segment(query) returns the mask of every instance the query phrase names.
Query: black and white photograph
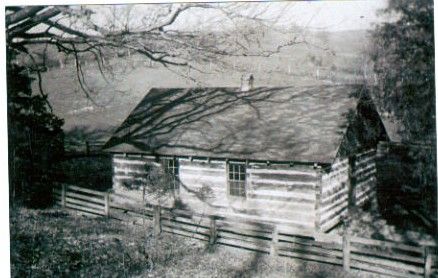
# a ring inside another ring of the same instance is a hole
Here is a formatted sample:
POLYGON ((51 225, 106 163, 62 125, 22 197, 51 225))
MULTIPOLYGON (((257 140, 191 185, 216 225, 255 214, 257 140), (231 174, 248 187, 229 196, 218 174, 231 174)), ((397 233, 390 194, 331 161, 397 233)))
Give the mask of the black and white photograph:
POLYGON ((435 79, 434 0, 290 1, 86 2, 7 2, 4 6, 3 90, 8 93, 1 99, 3 200, 4 226, 1 233, 5 277, 380 277, 438 277, 436 91, 435 79))

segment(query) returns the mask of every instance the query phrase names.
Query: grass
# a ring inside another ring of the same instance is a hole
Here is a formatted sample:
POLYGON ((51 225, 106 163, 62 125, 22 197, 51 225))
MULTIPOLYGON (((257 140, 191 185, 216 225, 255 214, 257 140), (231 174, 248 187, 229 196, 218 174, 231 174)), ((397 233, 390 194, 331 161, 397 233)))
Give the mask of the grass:
POLYGON ((196 251, 199 246, 190 241, 176 241, 164 235, 159 241, 153 240, 150 227, 125 226, 116 220, 109 220, 102 218, 88 218, 71 215, 57 209, 43 210, 33 210, 21 209, 11 213, 11 267, 12 277, 43 277, 50 276, 93 277, 121 277, 138 275, 146 271, 152 271, 157 265, 166 264, 180 256, 175 250, 187 250, 188 253, 196 251))
MULTIPOLYGON (((360 207, 356 207, 350 210, 349 234, 365 238, 402 242, 409 244, 427 244, 435 242, 432 234, 420 225, 414 225, 416 219, 412 215, 404 214, 401 209, 392 208, 393 213, 392 217, 398 219, 387 219, 382 212, 386 209, 379 207, 385 205, 375 200, 366 206, 360 207)), ((331 233, 342 235, 344 231, 343 225, 339 225, 338 227, 331 231, 331 233)))
POLYGON ((148 220, 144 226, 127 225, 117 220, 102 218, 90 218, 67 213, 59 209, 31 210, 22 208, 11 211, 11 277, 18 277, 137 277, 329 277, 376 277, 358 271, 344 272, 341 267, 280 257, 272 257, 258 253, 224 246, 209 248, 201 241, 165 233, 155 240, 152 234, 152 229, 148 220))

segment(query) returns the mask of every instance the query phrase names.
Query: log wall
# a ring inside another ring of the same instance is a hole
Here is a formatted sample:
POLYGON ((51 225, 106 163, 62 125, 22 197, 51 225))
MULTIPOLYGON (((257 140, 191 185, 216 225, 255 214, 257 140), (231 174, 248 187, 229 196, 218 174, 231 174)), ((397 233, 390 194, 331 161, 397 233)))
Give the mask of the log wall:
POLYGON ((130 154, 126 156, 121 154, 114 154, 112 159, 113 179, 113 189, 116 197, 112 200, 115 205, 141 211, 145 204, 149 201, 143 190, 147 175, 147 170, 149 165, 161 165, 156 162, 154 157, 135 155, 130 154))
POLYGON ((322 231, 326 231, 329 230, 340 222, 342 216, 346 215, 348 207, 349 174, 349 162, 348 158, 337 158, 333 164, 330 171, 322 175, 321 186, 321 200, 319 210, 319 226, 322 231))
MULTIPOLYGON (((225 216, 240 217, 249 221, 259 220, 273 222, 278 222, 300 229, 313 229, 315 225, 315 216, 316 192, 319 191, 320 179, 318 171, 309 166, 270 165, 264 164, 250 163, 246 166, 247 174, 246 199, 228 195, 227 172, 227 165, 225 161, 192 160, 185 158, 178 158, 180 187, 178 195, 178 206, 195 212, 225 216)), ((116 192, 131 196, 137 194, 138 201, 142 201, 142 187, 146 174, 146 165, 161 165, 152 158, 135 156, 114 155, 113 159, 114 185, 116 192), (130 183, 134 186, 129 188, 130 183)), ((167 206, 172 206, 175 202, 167 202, 167 206)), ((153 199, 142 202, 154 203, 153 199)))
POLYGON ((376 193, 376 170, 375 157, 376 153, 374 149, 371 149, 358 154, 351 158, 337 158, 333 164, 330 171, 322 175, 321 198, 319 209, 317 212, 317 223, 319 220, 319 226, 322 231, 328 231, 339 223, 342 217, 346 215, 348 211, 349 202, 353 205, 361 206, 367 201, 374 197, 376 193))
POLYGON ((142 186, 147 175, 146 168, 147 165, 154 162, 154 159, 142 156, 134 155, 125 156, 123 155, 113 155, 112 163, 113 169, 113 184, 115 188, 124 187, 131 189, 136 189, 142 186))
MULTIPOLYGON (((225 161, 179 158, 179 176, 180 184, 178 194, 159 200, 159 204, 170 208, 175 206, 208 215, 215 215, 240 217, 244 220, 278 222, 301 229, 328 231, 339 223, 348 210, 349 198, 361 205, 375 194, 376 173, 375 160, 375 151, 371 150, 357 155, 352 161, 347 158, 337 158, 328 173, 324 173, 319 169, 315 169, 310 166, 293 166, 277 164, 255 163, 247 163, 246 198, 230 196, 228 192, 227 175, 227 165, 225 161), (350 184, 350 178, 353 182, 351 196, 349 196, 350 184), (174 197, 178 197, 176 203, 174 197)), ((117 192, 131 197, 137 201, 140 206, 145 203, 153 204, 158 202, 154 196, 149 196, 142 190, 147 173, 146 169, 151 166, 161 167, 160 163, 156 162, 154 157, 114 155, 113 159, 114 187, 117 192)))
POLYGON ((363 205, 366 201, 370 200, 376 196, 376 188, 377 184, 376 173, 377 173, 376 166, 376 152, 374 148, 356 155, 353 168, 353 174, 355 182, 354 187, 355 194, 354 203, 359 206, 363 205))
POLYGON ((286 166, 282 167, 278 166, 256 165, 250 165, 247 171, 249 175, 249 188, 246 206, 257 209, 259 213, 269 217, 285 219, 298 228, 313 229, 315 224, 315 206, 317 199, 316 193, 319 189, 319 176, 318 171, 307 166, 296 166, 292 167, 286 166))
POLYGON ((314 229, 315 215, 316 188, 319 184, 317 172, 310 167, 270 165, 249 163, 246 167, 247 171, 246 199, 228 195, 227 173, 225 161, 208 161, 179 159, 180 189, 180 198, 182 203, 190 209, 194 211, 225 216, 242 217, 242 219, 281 222, 297 228, 314 229))

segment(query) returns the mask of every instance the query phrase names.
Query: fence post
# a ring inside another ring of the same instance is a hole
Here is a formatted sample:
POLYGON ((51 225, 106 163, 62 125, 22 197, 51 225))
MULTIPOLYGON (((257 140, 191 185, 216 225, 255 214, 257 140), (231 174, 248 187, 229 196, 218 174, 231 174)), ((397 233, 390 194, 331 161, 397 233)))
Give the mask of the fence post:
POLYGON ((315 230, 319 232, 321 231, 321 216, 320 209, 321 203, 322 197, 321 199, 322 193, 322 174, 319 170, 318 176, 317 187, 315 188, 316 192, 315 199, 315 230))
POLYGON ((215 244, 217 237, 217 228, 216 223, 215 216, 211 216, 210 219, 209 243, 211 245, 215 244))
POLYGON ((272 238, 270 250, 270 255, 273 256, 277 256, 278 254, 278 229, 275 225, 272 234, 272 238))
POLYGON ((349 167, 348 172, 349 178, 348 197, 348 207, 349 209, 356 205, 356 157, 354 156, 350 156, 348 160, 349 160, 349 167))
POLYGON ((90 146, 89 141, 85 141, 86 147, 85 145, 86 149, 86 155, 89 155, 90 153, 90 146))
POLYGON ((424 249, 424 277, 427 278, 431 277, 432 269, 431 271, 432 263, 432 255, 428 246, 425 246, 424 249))
POLYGON ((109 216, 110 204, 110 194, 109 192, 105 192, 104 199, 105 206, 104 208, 106 217, 107 216, 109 216))
POLYGON ((344 228, 343 239, 343 267, 345 271, 350 271, 350 237, 349 239, 347 224, 344 228))
POLYGON ((63 184, 61 186, 61 205, 64 209, 66 206, 66 186, 67 185, 63 184))
POLYGON ((161 231, 161 208, 159 205, 155 205, 157 206, 154 206, 154 214, 153 218, 154 222, 154 236, 156 236, 160 235, 161 231))

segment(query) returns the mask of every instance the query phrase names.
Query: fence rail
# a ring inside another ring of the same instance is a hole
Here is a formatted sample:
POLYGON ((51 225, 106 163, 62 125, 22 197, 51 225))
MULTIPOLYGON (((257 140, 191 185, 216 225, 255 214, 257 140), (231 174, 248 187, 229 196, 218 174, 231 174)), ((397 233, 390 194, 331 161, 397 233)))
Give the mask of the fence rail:
POLYGON ((273 255, 320 262, 342 266, 345 270, 356 269, 398 277, 430 277, 437 272, 437 249, 434 243, 427 245, 414 245, 398 242, 377 240, 351 236, 346 230, 343 236, 312 231, 302 231, 274 223, 249 221, 241 218, 217 215, 204 215, 184 210, 173 209, 145 204, 140 212, 111 203, 110 193, 91 190, 69 185, 63 185, 54 190, 55 201, 63 207, 77 210, 95 215, 114 216, 121 213, 153 221, 154 233, 168 232, 205 241, 211 244, 218 244, 242 248, 273 255))
POLYGON ((102 152, 102 148, 106 142, 107 141, 101 140, 96 140, 92 141, 88 140, 82 141, 78 141, 66 140, 64 144, 65 153, 67 156, 70 155, 89 155, 98 154, 102 152))
POLYGON ((111 193, 97 191, 79 187, 71 185, 62 184, 53 190, 55 203, 60 205, 63 207, 78 210, 82 212, 91 214, 100 215, 109 215, 109 194, 111 193))

